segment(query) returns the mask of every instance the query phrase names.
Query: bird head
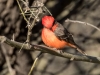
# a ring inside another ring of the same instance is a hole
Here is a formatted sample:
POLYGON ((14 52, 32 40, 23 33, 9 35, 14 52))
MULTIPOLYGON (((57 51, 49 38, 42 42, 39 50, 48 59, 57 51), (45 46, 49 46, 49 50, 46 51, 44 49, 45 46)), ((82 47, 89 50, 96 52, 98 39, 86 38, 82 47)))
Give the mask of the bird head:
POLYGON ((42 23, 44 27, 49 28, 51 28, 52 27, 54 22, 54 18, 51 16, 44 16, 42 19, 42 23))

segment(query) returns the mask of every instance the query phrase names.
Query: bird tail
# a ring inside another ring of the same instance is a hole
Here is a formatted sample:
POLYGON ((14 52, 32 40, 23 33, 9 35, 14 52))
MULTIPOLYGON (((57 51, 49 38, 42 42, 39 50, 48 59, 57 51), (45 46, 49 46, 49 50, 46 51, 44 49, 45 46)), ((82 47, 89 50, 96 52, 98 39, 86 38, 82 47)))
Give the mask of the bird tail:
POLYGON ((73 44, 69 44, 69 46, 75 49, 79 52, 83 54, 84 55, 88 55, 75 43, 73 44))
POLYGON ((79 48, 75 48, 75 49, 84 55, 87 55, 84 51, 79 48))
POLYGON ((88 55, 82 50, 84 49, 82 49, 75 43, 76 48, 75 49, 84 55, 88 55))

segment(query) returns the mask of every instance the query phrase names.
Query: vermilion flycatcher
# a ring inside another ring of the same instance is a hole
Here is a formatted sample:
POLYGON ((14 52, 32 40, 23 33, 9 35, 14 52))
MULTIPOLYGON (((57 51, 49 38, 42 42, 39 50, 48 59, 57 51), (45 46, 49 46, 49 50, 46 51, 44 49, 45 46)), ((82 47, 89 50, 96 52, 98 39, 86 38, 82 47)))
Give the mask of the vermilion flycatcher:
POLYGON ((69 46, 76 49, 77 50, 83 54, 86 55, 86 53, 78 48, 78 46, 74 41, 71 33, 59 23, 56 21, 55 20, 52 16, 44 16, 42 19, 42 23, 44 27, 42 31, 42 36, 41 34, 43 42, 48 46, 53 48, 60 49, 64 48, 65 46, 69 46))

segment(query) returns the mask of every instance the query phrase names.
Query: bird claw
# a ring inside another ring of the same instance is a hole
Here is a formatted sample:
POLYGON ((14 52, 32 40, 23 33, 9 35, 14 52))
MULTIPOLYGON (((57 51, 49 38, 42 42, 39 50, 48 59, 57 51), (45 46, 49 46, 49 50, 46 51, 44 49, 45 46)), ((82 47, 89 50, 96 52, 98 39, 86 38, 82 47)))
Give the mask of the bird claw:
POLYGON ((53 48, 51 49, 58 50, 57 48, 53 48))
POLYGON ((62 50, 60 50, 56 48, 52 48, 52 49, 61 54, 65 52, 62 50))
POLYGON ((62 50, 57 50, 57 52, 61 54, 65 52, 62 50))

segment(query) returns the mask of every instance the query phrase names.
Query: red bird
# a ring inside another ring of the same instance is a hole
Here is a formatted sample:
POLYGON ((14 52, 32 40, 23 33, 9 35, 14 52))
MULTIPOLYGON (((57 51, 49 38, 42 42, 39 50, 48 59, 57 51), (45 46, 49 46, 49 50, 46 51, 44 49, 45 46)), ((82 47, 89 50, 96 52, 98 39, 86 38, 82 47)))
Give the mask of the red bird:
POLYGON ((67 29, 62 26, 61 24, 56 21, 55 20, 52 16, 44 16, 42 19, 42 24, 44 27, 42 31, 42 35, 41 36, 43 41, 47 46, 58 49, 61 49, 67 46, 69 46, 77 50, 83 54, 86 55, 86 53, 79 49, 77 45, 74 41, 71 33, 69 33, 67 29))

